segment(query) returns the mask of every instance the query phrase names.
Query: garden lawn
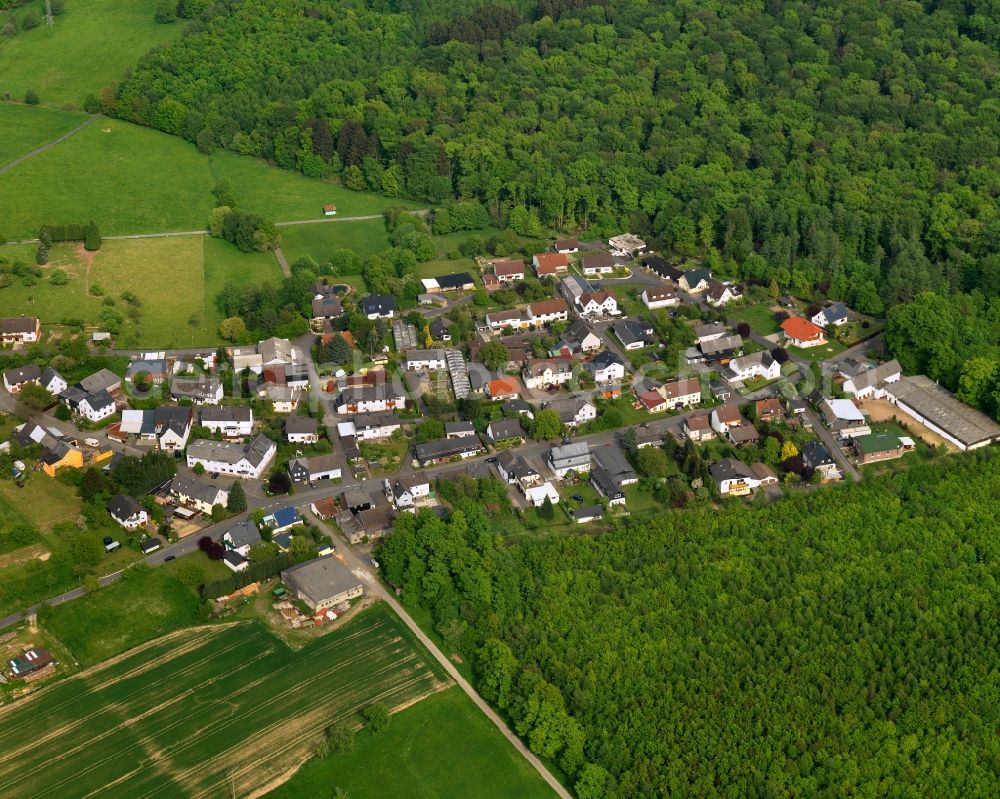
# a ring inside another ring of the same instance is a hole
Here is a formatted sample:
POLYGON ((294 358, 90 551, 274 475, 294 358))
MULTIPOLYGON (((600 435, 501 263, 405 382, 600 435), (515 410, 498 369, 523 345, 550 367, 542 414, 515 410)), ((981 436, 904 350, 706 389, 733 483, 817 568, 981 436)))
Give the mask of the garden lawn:
POLYGON ((33 106, 0 103, 0 128, 3 132, 0 142, 0 167, 34 149, 54 140, 81 124, 87 117, 83 114, 33 106))
POLYGON ((40 473, 30 473, 20 489, 12 480, 0 480, 0 502, 8 501, 29 522, 45 534, 49 532, 55 524, 61 521, 75 521, 81 511, 81 502, 74 488, 40 473))
POLYGON ((393 717, 389 726, 377 735, 359 733, 353 750, 321 760, 311 759, 289 782, 267 795, 267 799, 290 799, 331 796, 335 788, 340 788, 352 799, 442 799, 446 797, 475 797, 479 799, 540 799, 554 796, 552 790, 456 685, 428 698, 393 717))
POLYGON ((462 258, 453 260, 436 260, 417 264, 417 275, 421 278, 436 277, 453 273, 466 272, 475 280, 478 274, 478 269, 473 259, 462 258))
POLYGON ((196 594, 165 572, 153 570, 148 572, 138 571, 136 575, 113 584, 94 593, 46 612, 42 622, 43 626, 57 636, 73 653, 82 666, 93 665, 153 638, 195 623, 200 602, 196 594))
POLYGON ((838 342, 828 340, 826 344, 807 348, 801 348, 792 346, 787 347, 787 351, 794 356, 810 362, 823 361, 833 357, 844 351, 846 347, 838 342))
POLYGON ((165 25, 154 23, 153 16, 158 0, 85 0, 70 0, 65 7, 65 13, 56 17, 53 28, 43 24, 32 30, 24 31, 0 44, 0 91, 21 99, 28 89, 36 90, 44 104, 56 105, 71 104, 79 109, 88 93, 96 93, 103 87, 113 85, 144 54, 153 47, 178 37, 185 26, 184 20, 165 25))
POLYGON ((774 317, 774 313, 771 309, 771 303, 763 303, 740 308, 732 312, 731 318, 747 322, 755 333, 766 336, 777 332, 780 328, 774 317))
POLYGON ((282 248, 290 264, 303 256, 310 256, 320 263, 324 263, 332 259, 336 250, 343 249, 353 250, 363 259, 388 249, 390 244, 384 221, 381 217, 377 219, 345 222, 334 222, 285 226, 279 228, 282 248))
MULTIPOLYGON (((389 206, 412 208, 422 207, 418 203, 397 198, 388 198, 367 192, 357 192, 332 183, 306 177, 302 174, 272 167, 263 161, 219 150, 211 156, 211 170, 214 177, 228 179, 235 199, 238 206, 264 215, 278 222, 324 218, 323 207, 327 204, 337 205, 338 217, 362 216, 382 213, 389 206)), ((338 226, 345 223, 333 221, 319 226, 338 226)))

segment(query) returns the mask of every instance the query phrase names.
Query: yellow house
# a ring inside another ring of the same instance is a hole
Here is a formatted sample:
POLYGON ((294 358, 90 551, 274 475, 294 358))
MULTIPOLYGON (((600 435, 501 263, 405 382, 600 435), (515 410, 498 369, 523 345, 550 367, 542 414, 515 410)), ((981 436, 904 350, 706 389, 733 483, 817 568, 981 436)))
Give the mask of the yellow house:
POLYGON ((44 450, 41 456, 41 461, 44 472, 53 479, 61 470, 68 468, 82 469, 84 465, 84 457, 82 451, 63 442, 59 442, 54 448, 44 450))

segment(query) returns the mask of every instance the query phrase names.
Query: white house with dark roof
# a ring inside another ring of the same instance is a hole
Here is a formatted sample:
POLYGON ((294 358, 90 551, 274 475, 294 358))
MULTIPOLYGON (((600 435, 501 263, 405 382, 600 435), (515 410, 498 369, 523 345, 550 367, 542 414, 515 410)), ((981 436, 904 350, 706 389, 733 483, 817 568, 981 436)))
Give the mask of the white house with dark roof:
POLYGON ((547 457, 547 463, 557 478, 563 479, 570 472, 582 473, 590 471, 591 463, 591 456, 587 442, 579 441, 551 447, 547 457))
POLYGON ((200 412, 200 424, 215 433, 220 433, 226 438, 233 439, 248 436, 253 432, 253 416, 252 411, 249 407, 239 406, 204 407, 200 412))
POLYGON ((849 322, 849 313, 847 308, 843 302, 835 302, 827 305, 811 317, 810 321, 814 324, 824 328, 828 325, 840 326, 849 322))
POLYGON ((319 438, 317 420, 311 417, 295 415, 285 419, 284 424, 284 431, 286 439, 290 443, 314 444, 318 442, 319 438))
POLYGON ((605 350, 582 364, 583 368, 592 375, 596 384, 601 385, 621 382, 625 376, 625 364, 617 354, 609 350, 605 350))
POLYGON ((107 508, 111 516, 119 525, 128 530, 134 530, 145 525, 148 521, 148 513, 133 497, 123 494, 118 494, 110 499, 107 504, 107 508))
POLYGON ((219 472, 243 479, 258 479, 274 460, 277 450, 275 443, 263 435, 258 435, 247 444, 225 441, 221 442, 201 439, 193 441, 187 448, 187 465, 192 469, 199 463, 209 472, 219 472))
POLYGON ((676 286, 673 282, 668 280, 657 286, 653 286, 644 288, 639 296, 646 307, 652 310, 679 305, 680 301, 676 292, 676 286))
POLYGON ((235 552, 244 557, 248 557, 251 547, 263 541, 258 527, 252 519, 245 519, 229 526, 222 535, 222 542, 228 551, 235 552))
POLYGON ((194 478, 181 475, 177 475, 171 480, 170 493, 183 505, 194 508, 204 513, 211 513, 214 506, 219 505, 226 508, 228 504, 228 491, 215 485, 194 478))
POLYGON ((42 373, 40 367, 36 364, 32 363, 24 366, 8 369, 3 372, 3 379, 4 385, 10 393, 17 393, 26 385, 39 383, 41 379, 42 373))
POLYGON ((50 367, 48 367, 42 371, 39 384, 54 396, 60 395, 69 385, 67 381, 55 370, 50 367))
POLYGON ((21 344, 37 342, 40 338, 40 320, 36 317, 19 316, 0 318, 0 343, 11 344, 21 344))

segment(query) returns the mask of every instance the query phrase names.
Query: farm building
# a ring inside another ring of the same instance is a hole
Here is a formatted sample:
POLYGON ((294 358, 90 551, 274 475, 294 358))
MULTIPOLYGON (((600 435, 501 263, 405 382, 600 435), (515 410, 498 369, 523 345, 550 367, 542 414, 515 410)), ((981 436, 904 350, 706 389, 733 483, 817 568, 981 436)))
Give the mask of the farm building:
POLYGON ((322 610, 361 596, 363 592, 363 586, 350 570, 335 557, 328 556, 314 559, 294 566, 281 572, 281 580, 296 597, 304 602, 313 610, 322 610))

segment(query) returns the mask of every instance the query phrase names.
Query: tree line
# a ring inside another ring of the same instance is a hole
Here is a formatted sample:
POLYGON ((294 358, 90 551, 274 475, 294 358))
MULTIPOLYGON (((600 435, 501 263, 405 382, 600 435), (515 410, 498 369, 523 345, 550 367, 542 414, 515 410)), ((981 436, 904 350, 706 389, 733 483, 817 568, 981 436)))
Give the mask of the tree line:
POLYGON ((995 658, 1000 632, 993 610, 998 599, 1000 454, 987 450, 909 469, 877 481, 807 492, 761 508, 691 508, 619 522, 603 536, 525 535, 499 494, 464 480, 447 489, 455 510, 448 521, 429 513, 403 514, 377 554, 386 580, 401 588, 404 601, 428 610, 443 641, 474 667, 477 687, 539 755, 553 758, 570 777, 580 799, 682 796, 812 796, 875 795, 888 784, 904 795, 992 796, 1000 780, 995 658))

